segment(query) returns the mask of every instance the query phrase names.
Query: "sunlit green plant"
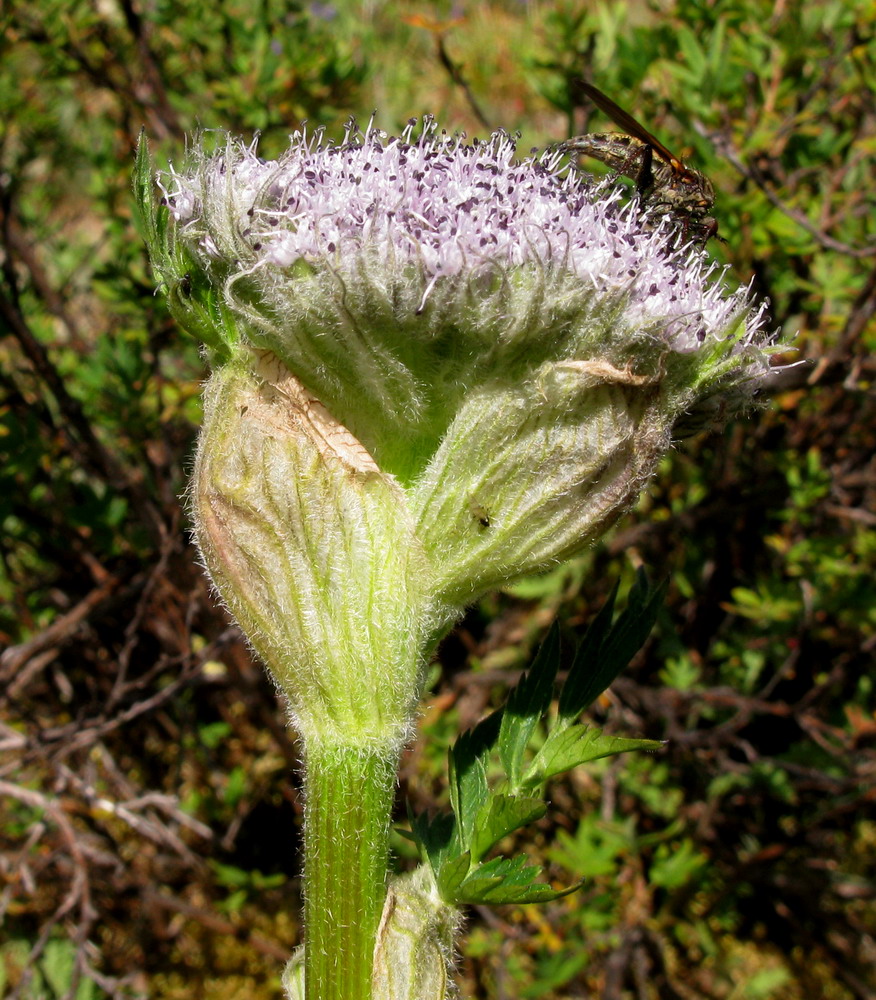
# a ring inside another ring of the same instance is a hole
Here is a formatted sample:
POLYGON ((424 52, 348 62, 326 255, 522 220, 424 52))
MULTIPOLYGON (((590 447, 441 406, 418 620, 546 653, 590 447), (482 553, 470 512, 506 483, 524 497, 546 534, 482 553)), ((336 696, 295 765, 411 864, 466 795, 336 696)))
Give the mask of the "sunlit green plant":
POLYGON ((387 882, 389 824, 399 753, 410 738, 430 654, 467 605, 488 589, 550 568, 599 538, 635 499, 683 422, 686 430, 739 410, 768 366, 761 317, 744 290, 730 293, 701 250, 679 241, 670 220, 645 218, 611 191, 565 171, 556 153, 517 160, 513 139, 500 132, 476 145, 440 132, 430 120, 394 138, 350 124, 341 143, 297 131, 285 156, 266 163, 251 145, 228 137, 211 152, 200 136, 185 166, 158 178, 164 196, 157 206, 144 143, 140 149, 135 184, 152 261, 176 320, 205 344, 212 369, 190 496, 196 538, 211 581, 282 692, 305 755, 305 944, 284 978, 292 1000, 441 1000, 451 992, 450 964, 462 904, 550 900, 565 892, 537 881, 538 869, 490 853, 505 835, 543 815, 545 783, 579 763, 656 743, 605 736, 578 718, 636 651, 652 625, 661 594, 640 580, 616 622, 611 600, 588 631, 554 705, 558 654, 553 635, 506 705, 459 739, 450 752, 450 814, 411 823, 424 860, 415 873, 387 882), (538 723, 544 724, 538 749, 530 745, 538 723), (487 772, 498 767, 503 779, 491 785, 487 772))

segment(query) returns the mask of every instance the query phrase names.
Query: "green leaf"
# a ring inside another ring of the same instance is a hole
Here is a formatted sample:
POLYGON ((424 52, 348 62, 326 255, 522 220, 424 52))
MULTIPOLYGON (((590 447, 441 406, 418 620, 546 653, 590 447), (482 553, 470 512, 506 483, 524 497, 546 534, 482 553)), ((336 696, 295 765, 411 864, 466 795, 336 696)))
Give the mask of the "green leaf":
POLYGON ((634 750, 645 750, 654 751, 663 748, 663 742, 646 739, 635 739, 604 735, 602 730, 588 725, 575 725, 566 729, 553 731, 530 765, 524 780, 525 787, 536 787, 552 777, 580 765, 600 758, 634 750))
POLYGON ((708 858, 705 853, 696 849, 692 841, 686 838, 679 844, 662 844, 657 850, 649 868, 649 884, 670 889, 677 889, 691 882, 708 864, 708 858))
POLYGON ((637 843, 634 828, 634 820, 631 816, 622 823, 606 823, 592 813, 582 817, 574 836, 563 830, 558 831, 556 844, 546 850, 546 858, 581 877, 591 879, 616 875, 622 858, 634 850, 637 843))
POLYGON ((215 874, 217 883, 228 888, 235 888, 249 885, 250 881, 250 873, 244 869, 231 865, 224 864, 217 861, 212 861, 211 866, 215 874))
POLYGON ((243 767, 237 766, 230 771, 222 794, 222 798, 225 803, 232 808, 236 806, 244 796, 247 791, 249 783, 247 772, 243 767))
POLYGON ((498 736, 500 721, 500 713, 494 713, 471 730, 461 734, 452 747, 449 754, 449 776, 451 805, 457 821, 456 833, 458 853, 469 849, 473 838, 475 820, 489 797, 486 770, 486 762, 498 736))
POLYGON ((56 996, 61 997, 67 993, 71 984, 72 974, 75 957, 75 947, 70 941, 52 940, 47 943, 43 953, 41 964, 45 978, 56 996))
POLYGON ((613 663, 619 663, 611 678, 597 694, 601 693, 627 664, 643 645, 651 631, 663 602, 667 587, 665 582, 656 586, 651 586, 644 571, 640 569, 637 574, 636 581, 628 596, 627 605, 615 624, 604 645, 603 654, 613 663))
POLYGON ((260 891, 268 890, 273 888, 277 888, 285 884, 287 880, 287 876, 283 873, 265 874, 258 870, 253 870, 251 882, 254 889, 260 891))
POLYGON ((763 969, 753 974, 744 985, 745 996, 754 1000, 764 1000, 777 995, 777 991, 791 981, 791 976, 787 968, 783 967, 763 969))
POLYGON ((592 624, 577 654, 562 696, 560 718, 529 767, 524 761, 535 727, 549 712, 560 660, 559 627, 553 625, 529 669, 509 696, 507 704, 458 738, 449 751, 449 781, 452 815, 429 821, 423 817, 411 818, 412 834, 432 866, 443 898, 450 902, 480 901, 527 902, 557 897, 550 887, 532 884, 534 868, 521 875, 523 861, 479 864, 488 851, 506 835, 546 814, 547 805, 541 798, 516 794, 522 788, 536 788, 555 775, 594 759, 635 749, 656 750, 663 745, 657 741, 604 736, 600 729, 572 724, 572 719, 616 676, 651 629, 661 591, 650 589, 643 574, 631 590, 626 610, 612 626, 616 588, 592 624), (488 783, 488 768, 492 752, 497 751, 512 793, 494 791, 488 783))
POLYGON ((534 728, 547 711, 552 700, 554 683, 559 665, 559 628, 555 623, 549 631, 530 668, 510 694, 502 715, 498 741, 499 756, 512 790, 518 790, 523 772, 524 755, 534 728))
POLYGON ((491 847, 509 833, 542 817, 547 811, 546 803, 540 798, 513 796, 501 794, 494 794, 485 805, 475 823, 473 842, 471 848, 473 858, 480 861, 491 847))
POLYGON ((231 725, 224 720, 220 720, 202 725, 198 730, 198 739, 200 744, 208 749, 215 749, 228 738, 232 730, 231 725))
POLYGON ((449 903, 457 901, 459 890, 471 868, 471 856, 468 851, 444 862, 436 874, 436 883, 442 899, 449 903))
MULTIPOLYGON (((534 981, 517 994, 520 1000, 539 1000, 566 985, 593 960, 590 950, 567 943, 562 951, 540 956, 537 961, 534 981), (571 952, 565 949, 571 947, 571 952)), ((564 991, 563 995, 569 995, 564 991)))
POLYGON ((424 856, 427 857, 437 879, 442 866, 451 857, 451 847, 456 839, 454 835, 456 824, 454 816, 444 812, 430 819, 424 814, 410 817, 412 835, 424 856))
POLYGON ((545 902, 559 898, 577 890, 580 883, 557 891, 547 884, 534 882, 543 870, 537 866, 527 866, 525 856, 519 856, 513 859, 497 858, 477 867, 460 885, 452 902, 459 904, 488 903, 494 905, 500 904, 545 902))
POLYGON ((591 695, 592 690, 595 686, 595 672, 590 665, 596 662, 603 644, 611 628, 613 613, 619 585, 617 582, 605 603, 588 628, 575 656, 560 694, 558 707, 559 719, 566 723, 571 723, 592 703, 601 691, 591 695))
POLYGON ((151 159, 148 148, 148 143, 143 128, 138 138, 133 179, 133 184, 136 209, 135 218, 138 230, 152 253, 156 253, 159 247, 158 230, 154 197, 151 159))
POLYGON ((241 889, 232 893, 223 901, 216 904, 218 909, 231 914, 238 913, 246 903, 248 897, 248 893, 247 889, 241 889))
POLYGON ((641 569, 628 597, 627 606, 612 627, 608 629, 616 593, 616 588, 590 627, 576 656, 560 696, 559 714, 563 724, 567 725, 580 715, 616 678, 643 644, 652 628, 664 598, 666 586, 651 587, 641 569))

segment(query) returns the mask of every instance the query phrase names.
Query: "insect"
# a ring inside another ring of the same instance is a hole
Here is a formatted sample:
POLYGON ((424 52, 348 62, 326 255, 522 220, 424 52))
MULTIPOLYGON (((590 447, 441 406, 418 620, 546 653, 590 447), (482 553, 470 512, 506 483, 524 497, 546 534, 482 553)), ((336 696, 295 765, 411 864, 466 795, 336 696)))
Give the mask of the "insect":
POLYGON ((471 499, 469 505, 469 510, 473 519, 477 522, 481 530, 485 530, 491 526, 492 522, 489 512, 479 503, 475 499, 471 499))
POLYGON ((718 222, 709 214, 715 202, 714 188, 707 177, 686 165, 630 115, 594 86, 581 82, 580 89, 608 116, 627 133, 596 133, 571 138, 557 147, 563 152, 590 156, 603 162, 615 171, 634 180, 640 200, 658 216, 668 216, 680 226, 681 237, 703 245, 711 238, 717 236, 718 222))

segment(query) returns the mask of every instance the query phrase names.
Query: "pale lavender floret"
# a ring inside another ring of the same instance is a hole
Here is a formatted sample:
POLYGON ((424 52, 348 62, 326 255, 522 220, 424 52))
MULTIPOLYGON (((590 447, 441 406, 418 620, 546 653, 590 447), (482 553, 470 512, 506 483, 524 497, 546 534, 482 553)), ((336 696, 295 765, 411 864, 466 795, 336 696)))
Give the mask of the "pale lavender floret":
MULTIPOLYGON (((696 351, 710 331, 725 331, 750 305, 747 289, 730 294, 701 250, 690 247, 670 249, 667 231, 660 226, 643 228, 641 215, 619 203, 619 193, 573 173, 564 173, 556 152, 516 161, 514 138, 498 131, 487 141, 465 146, 463 139, 438 132, 428 119, 418 139, 413 137, 414 122, 396 139, 370 128, 355 142, 352 123, 342 145, 323 140, 322 133, 294 132, 289 150, 277 161, 261 161, 252 145, 232 141, 228 148, 201 162, 193 173, 171 173, 160 180, 169 209, 185 235, 189 232, 207 258, 221 255, 215 220, 230 220, 255 254, 255 267, 287 268, 298 260, 339 267, 362 251, 419 263, 429 284, 486 266, 505 268, 530 265, 563 267, 597 292, 625 291, 629 296, 626 321, 655 329, 678 352, 696 351)), ((746 342, 756 336, 762 325, 762 312, 748 310, 746 342)))

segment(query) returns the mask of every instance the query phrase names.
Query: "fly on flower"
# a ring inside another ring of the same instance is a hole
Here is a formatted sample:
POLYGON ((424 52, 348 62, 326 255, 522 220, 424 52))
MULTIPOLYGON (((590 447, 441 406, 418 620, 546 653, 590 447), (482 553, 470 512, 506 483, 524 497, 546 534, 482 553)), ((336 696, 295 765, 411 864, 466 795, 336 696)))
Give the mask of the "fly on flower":
POLYGON ((715 202, 714 188, 707 177, 686 165, 635 119, 594 86, 582 82, 578 85, 592 101, 627 133, 596 133, 571 138, 557 147, 563 152, 589 156, 601 161, 617 172, 634 180, 640 200, 657 216, 667 215, 679 225, 682 238, 703 245, 711 238, 717 236, 718 222, 709 214, 715 202))

